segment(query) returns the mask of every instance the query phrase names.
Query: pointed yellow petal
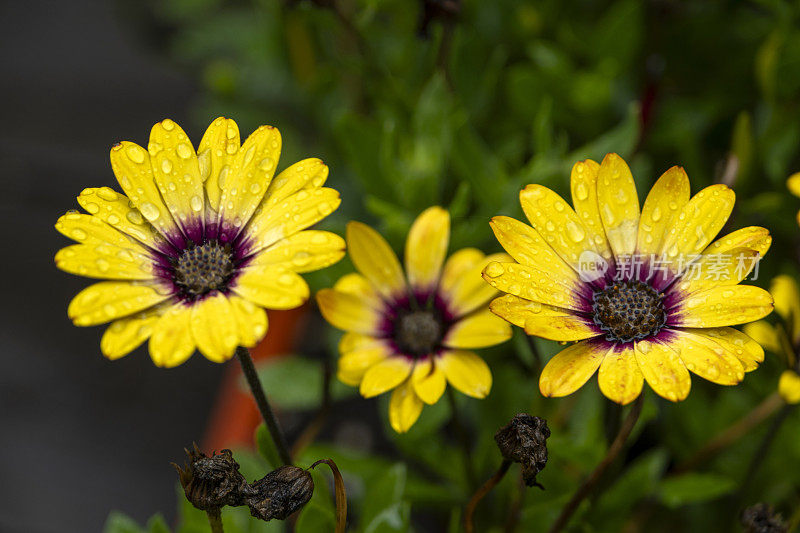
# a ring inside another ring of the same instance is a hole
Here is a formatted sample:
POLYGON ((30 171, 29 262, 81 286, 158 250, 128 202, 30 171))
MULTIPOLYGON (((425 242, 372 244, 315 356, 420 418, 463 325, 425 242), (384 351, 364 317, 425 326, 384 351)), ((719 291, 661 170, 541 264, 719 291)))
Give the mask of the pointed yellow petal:
POLYGON ((159 249, 166 244, 163 237, 148 223, 137 209, 131 206, 131 202, 125 195, 117 193, 108 187, 84 189, 76 200, 84 209, 110 226, 135 239, 139 242, 154 249, 159 249))
POLYGON ((431 405, 435 404, 440 399, 446 388, 446 378, 444 372, 429 358, 422 360, 418 360, 415 365, 412 375, 411 380, 414 390, 419 398, 425 403, 431 405))
POLYGON ((338 363, 337 377, 345 384, 357 387, 363 379, 364 375, 368 369, 386 359, 394 353, 389 344, 384 340, 357 333, 347 332, 342 338, 339 344, 340 357, 338 363))
POLYGON ((318 270, 338 262, 345 255, 345 241, 337 235, 328 231, 306 230, 279 241, 257 255, 249 265, 256 266, 275 266, 300 273, 318 270))
POLYGON ((658 395, 674 402, 682 400, 688 396, 691 385, 691 379, 689 373, 676 350, 670 344, 644 340, 635 343, 635 356, 645 380, 658 395))
POLYGON ((205 196, 196 153, 186 133, 173 121, 167 119, 154 125, 151 131, 148 147, 155 181, 159 191, 173 218, 183 230, 185 235, 198 242, 202 234, 201 226, 204 215, 204 200, 205 196))
POLYGON ((215 291, 207 295, 200 301, 193 304, 190 323, 193 337, 198 350, 209 360, 220 363, 226 361, 232 357, 239 341, 238 326, 232 307, 225 295, 215 291))
POLYGON ((787 403, 792 404, 800 403, 800 376, 794 370, 785 370, 780 377, 778 385, 778 391, 780 395, 787 403))
POLYGON ((199 145, 197 152, 201 178, 204 182, 208 208, 214 213, 218 213, 222 191, 221 185, 227 177, 233 160, 240 147, 240 136, 238 126, 234 120, 220 117, 213 121, 206 131, 199 145))
POLYGON ((191 307, 183 304, 176 304, 168 309, 155 324, 149 343, 149 349, 152 360, 156 366, 167 368, 178 366, 187 360, 195 350, 194 340, 191 331, 191 307))
POLYGON ((465 350, 445 350, 434 362, 444 374, 448 382, 456 389, 466 395, 477 398, 485 398, 489 394, 492 384, 492 376, 488 366, 483 359, 473 352, 465 350))
POLYGON ((300 306, 308 299, 310 294, 308 286, 301 276, 291 271, 273 267, 248 267, 237 277, 232 288, 235 293, 267 309, 290 309, 300 306))
POLYGON ((87 244, 108 244, 127 249, 134 253, 140 254, 149 259, 148 250, 134 239, 119 231, 95 216, 74 212, 70 212, 60 217, 54 226, 60 233, 77 242, 87 244))
POLYGON ((637 242, 637 253, 647 256, 653 255, 660 256, 664 251, 663 246, 667 235, 690 198, 690 183, 687 175, 682 167, 674 166, 665 172, 656 182, 648 194, 643 207, 639 224, 637 242))
POLYGON ((434 289, 438 283, 448 246, 450 230, 450 220, 449 213, 440 207, 436 206, 427 209, 417 217, 410 230, 406 241, 405 256, 406 273, 411 287, 420 292, 426 292, 434 289))
POLYGON ((677 331, 672 346, 679 351, 680 357, 689 371, 709 381, 722 385, 734 385, 739 383, 744 379, 745 369, 741 361, 730 351, 724 347, 713 337, 706 334, 703 329, 677 331))
POLYGON ((391 396, 389 408, 389 418, 392 428, 399 433, 404 433, 409 430, 420 416, 423 406, 422 401, 417 397, 409 380, 405 383, 394 390, 391 396))
POLYGON ((68 315, 76 326, 90 326, 103 323, 134 314, 151 307, 167 299, 168 295, 156 290, 150 285, 116 281, 95 283, 86 288, 76 295, 70 303, 68 309, 68 315))
POLYGON ((391 356, 372 366, 365 372, 364 377, 360 385, 360 392, 363 397, 368 398, 376 396, 394 388, 403 383, 410 374, 413 367, 413 361, 404 356, 391 356))
POLYGON ((619 346, 606 354, 601 363, 598 374, 598 383, 602 394, 614 402, 624 405, 630 403, 640 395, 643 387, 644 379, 635 357, 633 348, 629 346, 619 346))
POLYGON ((505 295, 492 301, 490 305, 491 311, 511 323, 525 329, 527 334, 558 341, 575 341, 590 338, 600 334, 599 330, 585 319, 564 309, 526 300, 512 295, 505 295))
POLYGON ((280 173, 271 182, 264 200, 264 204, 267 208, 278 203, 299 191, 303 189, 313 189, 322 187, 326 180, 329 172, 328 167, 318 158, 308 158, 292 165, 280 173))
POLYGON ((590 242, 594 242, 598 252, 606 261, 610 261, 613 255, 604 230, 597 197, 597 181, 600 165, 595 161, 588 159, 574 164, 570 178, 572 200, 575 211, 588 233, 590 242))
POLYGON ((406 294, 406 284, 402 269, 396 255, 384 238, 372 228, 359 222, 351 222, 347 224, 346 239, 350 258, 356 268, 371 284, 375 290, 387 298, 394 298, 406 294))
POLYGON ((733 354, 741 363, 746 373, 756 369, 760 363, 764 361, 764 350, 759 344, 745 333, 730 327, 721 327, 719 328, 705 328, 697 330, 689 329, 684 330, 708 336, 721 346, 728 352, 733 354))
POLYGON ((710 254, 722 254, 727 253, 736 248, 748 248, 757 251, 764 257, 770 247, 772 240, 768 230, 762 227, 754 226, 749 226, 732 232, 720 238, 712 243, 703 251, 703 255, 710 254))
POLYGON ((756 266, 762 257, 758 251, 746 248, 735 248, 725 253, 703 254, 686 269, 682 276, 674 285, 684 296, 700 291, 711 289, 720 286, 737 284, 744 280, 756 266))
POLYGON ((331 289, 322 289, 317 293, 316 298, 322 315, 333 326, 343 330, 376 335, 380 333, 380 329, 383 319, 381 313, 362 299, 352 294, 331 289))
POLYGON ((547 397, 560 397, 568 395, 574 392, 584 385, 600 366, 604 357, 611 349, 611 345, 601 340, 585 340, 572 345, 559 352, 547 363, 540 376, 539 383, 540 392, 547 397))
POLYGON ((668 319, 668 324, 672 326, 687 327, 700 327, 707 328, 741 324, 758 320, 769 314, 773 308, 772 298, 768 292, 758 287, 743 285, 717 287, 692 294, 678 304, 670 313, 668 319))
POLYGON ((515 263, 508 263, 492 262, 487 265, 483 272, 483 278, 493 287, 501 291, 532 301, 578 311, 586 310, 586 303, 577 292, 582 286, 577 284, 567 285, 549 277, 547 271, 534 267, 525 266, 515 263))
POLYGON ((101 279, 124 280, 152 280, 154 276, 152 260, 132 253, 130 249, 107 244, 95 245, 77 244, 59 250, 55 257, 55 263, 58 268, 64 271, 86 277, 101 279))
POLYGON ((619 258, 633 255, 636 250, 640 213, 638 196, 633 178, 629 168, 625 161, 618 154, 610 153, 605 156, 598 172, 597 184, 597 201, 606 235, 615 257, 619 258))
POLYGON ((231 305, 231 309, 236 320, 239 337, 239 344, 244 347, 251 348, 255 347, 266 334, 268 327, 268 318, 264 309, 241 297, 231 294, 227 296, 231 305))
POLYGON ((472 349, 492 346, 506 341, 511 337, 512 333, 510 324, 494 314, 487 308, 476 312, 459 320, 450 327, 442 341, 443 345, 452 348, 472 349))
POLYGON ((473 249, 463 249, 451 256, 445 266, 440 286, 439 293, 445 301, 449 310, 455 318, 463 316, 486 304, 497 294, 497 290, 485 282, 482 276, 482 271, 490 261, 512 261, 507 254, 494 254, 487 256, 473 249))
POLYGON ((119 359, 134 350, 151 336, 154 324, 160 319, 160 314, 155 312, 147 312, 114 321, 105 331, 101 339, 101 350, 104 356, 111 360, 119 359))

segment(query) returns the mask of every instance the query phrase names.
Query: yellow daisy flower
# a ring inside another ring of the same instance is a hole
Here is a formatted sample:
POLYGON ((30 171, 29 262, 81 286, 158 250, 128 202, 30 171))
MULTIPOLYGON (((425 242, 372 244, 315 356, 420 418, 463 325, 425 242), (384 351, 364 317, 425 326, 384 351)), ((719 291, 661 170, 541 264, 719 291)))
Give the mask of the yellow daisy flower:
POLYGON ((711 185, 691 198, 689 180, 682 167, 672 167, 655 183, 640 212, 636 188, 628 166, 617 154, 608 154, 600 165, 590 160, 575 164, 570 178, 574 209, 553 191, 540 185, 528 185, 520 194, 522 208, 533 227, 508 217, 497 216, 490 221, 496 237, 517 263, 491 262, 482 273, 489 284, 507 294, 492 301, 490 310, 533 335, 564 342, 578 341, 554 356, 543 370, 538 384, 544 397, 563 397, 582 387, 597 370, 601 393, 622 405, 638 397, 646 380, 656 393, 672 401, 684 400, 690 391, 690 371, 713 382, 733 386, 764 359, 761 347, 746 335, 728 326, 754 321, 772 312, 772 298, 766 290, 740 284, 772 243, 767 229, 750 226, 711 242, 727 221, 734 204, 734 192, 724 185, 711 185))
MULTIPOLYGON (((800 197, 800 172, 791 175, 788 179, 786 184, 789 191, 795 196, 800 197)), ((796 216, 799 225, 800 223, 800 211, 799 210, 796 216)))
POLYGON ((391 246, 373 228, 357 222, 349 223, 346 236, 349 255, 359 273, 346 274, 330 289, 323 289, 316 295, 320 310, 328 322, 346 332, 339 345, 338 378, 347 385, 358 386, 363 397, 373 397, 393 389, 389 410, 390 423, 396 432, 406 432, 418 419, 424 404, 436 404, 445 390, 447 382, 464 394, 478 398, 487 396, 493 382, 487 363, 471 350, 504 342, 512 335, 510 326, 489 312, 487 304, 497 292, 481 280, 480 272, 489 261, 508 260, 504 253, 486 256, 475 248, 458 250, 445 262, 450 230, 450 215, 441 207, 430 207, 416 219, 407 238, 405 252, 406 276, 391 246))
POLYGON ((774 300, 775 311, 781 321, 774 326, 766 321, 759 321, 745 326, 743 331, 768 350, 783 357, 787 368, 780 377, 778 385, 778 392, 785 401, 792 404, 800 403, 800 364, 797 357, 797 352, 800 348, 800 291, 795 280, 791 276, 781 275, 773 279, 770 286, 770 291, 774 300))
POLYGON ((150 355, 157 366, 172 367, 185 362, 196 349, 212 361, 223 362, 232 356, 237 346, 253 347, 267 332, 267 316, 263 308, 284 309, 297 307, 309 298, 309 288, 298 273, 319 269, 338 261, 344 254, 344 240, 331 232, 303 230, 331 213, 340 203, 338 191, 322 187, 329 170, 319 159, 307 159, 290 166, 273 179, 281 148, 281 134, 271 126, 261 126, 240 146, 239 129, 233 120, 218 117, 207 129, 196 152, 183 129, 169 119, 153 126, 147 149, 126 141, 116 144, 109 153, 112 167, 124 195, 106 187, 84 189, 77 201, 88 214, 70 211, 58 220, 55 229, 79 243, 60 250, 55 257, 56 266, 70 273, 106 280, 83 289, 69 304, 68 315, 78 327, 112 322, 101 339, 101 352, 112 361, 129 353, 149 338, 150 355))

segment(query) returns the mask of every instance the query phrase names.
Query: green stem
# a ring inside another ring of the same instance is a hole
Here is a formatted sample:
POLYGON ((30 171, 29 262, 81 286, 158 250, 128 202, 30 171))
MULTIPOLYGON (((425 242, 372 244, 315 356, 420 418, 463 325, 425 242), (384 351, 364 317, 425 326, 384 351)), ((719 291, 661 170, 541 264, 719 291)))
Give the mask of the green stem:
POLYGON ((292 461, 288 449, 285 438, 277 420, 268 401, 262 385, 248 350, 241 346, 236 349, 236 355, 241 365, 245 377, 258 407, 280 456, 282 462, 286 465, 291 465, 292 461))

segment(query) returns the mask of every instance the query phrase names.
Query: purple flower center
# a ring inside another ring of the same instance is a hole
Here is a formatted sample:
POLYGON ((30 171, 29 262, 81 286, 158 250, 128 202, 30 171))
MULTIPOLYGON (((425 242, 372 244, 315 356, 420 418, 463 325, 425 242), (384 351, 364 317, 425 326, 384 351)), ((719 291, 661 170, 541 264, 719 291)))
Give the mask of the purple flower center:
POLYGON ((188 299, 197 299, 214 290, 225 290, 234 274, 235 267, 230 245, 223 245, 214 239, 198 245, 191 246, 182 251, 173 264, 173 281, 183 295, 188 299))
POLYGON ((604 289, 594 293, 592 310, 595 324, 606 333, 606 340, 625 343, 654 336, 658 334, 665 324, 667 316, 663 302, 664 295, 646 283, 636 280, 616 281, 604 289))
POLYGON ((444 325, 435 312, 428 310, 415 310, 400 312, 394 321, 393 338, 400 351, 415 357, 423 356, 433 353, 439 346, 443 335, 444 325))

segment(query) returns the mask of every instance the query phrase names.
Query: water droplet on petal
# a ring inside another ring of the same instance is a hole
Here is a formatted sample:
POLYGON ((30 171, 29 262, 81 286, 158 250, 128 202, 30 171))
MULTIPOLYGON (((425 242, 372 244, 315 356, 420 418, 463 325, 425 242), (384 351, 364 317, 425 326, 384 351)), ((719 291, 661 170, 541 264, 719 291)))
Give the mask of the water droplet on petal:
POLYGON ((157 206, 150 202, 145 202, 140 206, 140 210, 142 214, 148 221, 153 222, 159 218, 160 214, 159 210, 157 206))
POLYGON ((130 160, 137 164, 143 163, 145 159, 145 154, 144 150, 140 147, 136 145, 129 145, 126 150, 127 155, 130 160))
POLYGON ((170 173, 172 169, 172 164, 170 160, 168 159, 163 159, 161 165, 162 171, 166 174, 170 173))
POLYGON ((176 148, 177 155, 183 159, 189 159, 193 152, 192 148, 188 144, 184 143, 180 143, 176 148))

